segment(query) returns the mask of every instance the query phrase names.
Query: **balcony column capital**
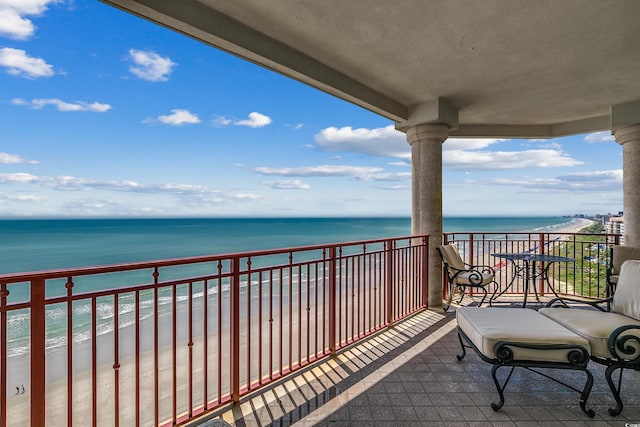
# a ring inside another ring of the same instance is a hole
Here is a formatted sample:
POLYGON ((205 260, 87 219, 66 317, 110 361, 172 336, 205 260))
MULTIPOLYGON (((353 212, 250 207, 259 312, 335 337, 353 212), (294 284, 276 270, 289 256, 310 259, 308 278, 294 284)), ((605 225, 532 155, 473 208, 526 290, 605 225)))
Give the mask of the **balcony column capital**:
POLYGON ((623 145, 629 142, 636 141, 640 141, 640 123, 636 124, 617 129, 613 131, 617 144, 623 145))
POLYGON ((446 124, 438 124, 422 124, 409 128, 406 132, 408 144, 412 145, 416 142, 438 140, 441 144, 448 138, 449 128, 446 124))

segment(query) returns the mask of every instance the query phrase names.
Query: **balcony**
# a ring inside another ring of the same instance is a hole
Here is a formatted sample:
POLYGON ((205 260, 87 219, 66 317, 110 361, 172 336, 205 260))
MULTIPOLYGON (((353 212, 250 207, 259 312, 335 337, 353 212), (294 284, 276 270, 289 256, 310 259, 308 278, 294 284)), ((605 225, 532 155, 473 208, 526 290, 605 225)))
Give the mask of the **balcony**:
MULTIPOLYGON (((576 405, 553 387, 524 377, 512 389, 503 412, 494 413, 488 405, 495 393, 486 368, 471 357, 458 364, 453 356, 458 351, 452 314, 426 310, 428 251, 427 235, 212 256, 0 276, 0 425, 177 425, 214 415, 246 425, 299 422, 412 421, 493 421, 551 420, 586 422, 576 405)), ((558 292, 591 297, 603 294, 608 248, 617 242, 616 235, 525 233, 448 233, 444 240, 457 242, 467 259, 490 264, 492 251, 535 251, 573 256, 578 262, 556 267, 549 274, 558 292)), ((603 422, 610 399, 602 376, 594 366, 596 382, 591 402, 603 422)), ((627 405, 622 417, 639 420, 637 406, 627 405)), ((637 401, 637 385, 624 391, 628 402, 637 401)), ((507 282, 506 270, 498 266, 501 287, 507 282)), ((521 292, 523 286, 516 282, 513 293, 521 292)))

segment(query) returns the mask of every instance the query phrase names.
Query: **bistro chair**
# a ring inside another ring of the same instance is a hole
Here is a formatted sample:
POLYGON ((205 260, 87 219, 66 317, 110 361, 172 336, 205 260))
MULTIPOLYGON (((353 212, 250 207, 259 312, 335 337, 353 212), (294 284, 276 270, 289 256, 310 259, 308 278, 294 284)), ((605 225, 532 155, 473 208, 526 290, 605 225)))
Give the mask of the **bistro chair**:
MULTIPOLYGON (((455 244, 448 244, 437 247, 437 250, 442 260, 448 280, 448 296, 445 304, 443 308, 446 311, 451 305, 454 293, 460 292, 460 298, 457 303, 461 302, 467 288, 471 288, 481 291, 483 295, 478 306, 481 306, 487 296, 487 286, 493 283, 496 290, 498 285, 495 280, 495 271, 492 267, 484 265, 472 265, 464 262, 455 244)), ((491 305, 491 299, 488 304, 491 305)))

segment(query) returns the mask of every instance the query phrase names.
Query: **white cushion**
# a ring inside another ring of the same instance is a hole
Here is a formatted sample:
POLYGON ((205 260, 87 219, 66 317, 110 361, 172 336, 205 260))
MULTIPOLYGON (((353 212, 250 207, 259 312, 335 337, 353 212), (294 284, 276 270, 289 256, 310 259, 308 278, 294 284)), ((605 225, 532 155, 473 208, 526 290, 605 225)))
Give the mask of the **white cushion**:
MULTIPOLYGON (((491 359, 496 359, 494 348, 497 343, 503 341, 518 343, 551 345, 558 344, 569 344, 581 347, 590 352, 589 341, 548 318, 541 315, 534 310, 523 308, 492 308, 462 307, 457 309, 457 319, 459 327, 482 354, 491 359)), ((558 362, 566 363, 569 350, 532 349, 513 348, 515 360, 558 362)))
MULTIPOLYGON (((621 314, 604 312, 592 309, 585 309, 554 307, 550 308, 540 308, 539 313, 567 328, 588 340, 591 348, 591 353, 593 356, 611 358, 612 356, 608 348, 608 339, 613 330, 621 326, 632 324, 640 326, 640 321, 635 320, 621 314)), ((640 336, 640 330, 628 330, 625 335, 631 335, 640 336)))
MULTIPOLYGON (((455 269, 460 270, 465 270, 466 268, 464 263, 461 257, 455 244, 448 244, 440 247, 441 252, 444 258, 449 265, 455 269)), ((455 275, 455 271, 451 273, 455 275)))
POLYGON ((623 263, 621 269, 616 288, 614 293, 611 311, 617 313, 625 315, 640 321, 640 261, 636 260, 628 260, 623 263))
POLYGON ((491 274, 487 273, 483 273, 479 272, 466 272, 458 274, 455 278, 454 282, 459 285, 465 285, 484 286, 493 281, 495 277, 491 274), (481 279, 479 284, 479 279, 481 279))

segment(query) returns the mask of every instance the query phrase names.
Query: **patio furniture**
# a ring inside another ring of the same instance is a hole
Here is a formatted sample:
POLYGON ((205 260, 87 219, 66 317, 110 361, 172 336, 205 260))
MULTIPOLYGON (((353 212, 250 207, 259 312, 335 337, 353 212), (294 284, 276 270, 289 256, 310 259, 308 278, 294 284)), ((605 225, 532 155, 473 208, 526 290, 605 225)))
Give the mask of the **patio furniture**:
POLYGON ((504 404, 504 391, 516 367, 521 367, 550 379, 580 394, 579 406, 590 417, 596 415, 594 411, 585 407, 593 384, 593 377, 587 366, 589 361, 590 345, 588 340, 533 310, 524 308, 494 308, 460 307, 456 313, 458 324, 458 335, 463 354, 456 357, 460 361, 466 356, 466 347, 472 348, 482 360, 493 365, 491 374, 500 398, 499 402, 490 404, 493 410, 498 411, 504 404), (539 369, 564 369, 583 371, 586 375, 586 382, 581 390, 552 377, 539 369), (496 372, 503 367, 511 367, 510 371, 501 385, 496 372))
POLYGON ((492 267, 484 265, 472 265, 464 262, 455 244, 449 244, 436 247, 444 265, 448 280, 448 295, 446 303, 443 307, 445 311, 450 307, 456 289, 461 292, 460 302, 467 288, 478 289, 484 294, 478 306, 481 306, 487 296, 487 286, 492 283, 497 287, 495 280, 495 271, 492 267))
POLYGON ((559 297, 550 282, 548 273, 549 269, 554 262, 575 262, 574 258, 552 255, 527 252, 523 253, 496 253, 490 254, 494 257, 502 258, 510 261, 512 266, 512 278, 508 285, 498 294, 491 297, 491 303, 512 287, 517 277, 524 279, 524 296, 522 308, 526 307, 528 293, 530 289, 533 289, 537 301, 540 302, 536 286, 535 285, 535 279, 541 278, 556 297, 559 297))
POLYGON ((609 408, 609 413, 613 416, 620 414, 623 408, 621 397, 621 387, 624 368, 640 371, 640 260, 627 260, 622 265, 613 297, 595 301, 589 304, 599 310, 570 309, 552 306, 558 303, 577 302, 582 303, 586 301, 562 297, 550 301, 547 308, 540 308, 539 313, 567 328, 589 341, 591 349, 591 360, 606 366, 605 376, 616 403, 616 408, 609 408), (616 383, 612 377, 616 370, 620 370, 616 383), (610 307, 601 305, 610 302, 610 307))

